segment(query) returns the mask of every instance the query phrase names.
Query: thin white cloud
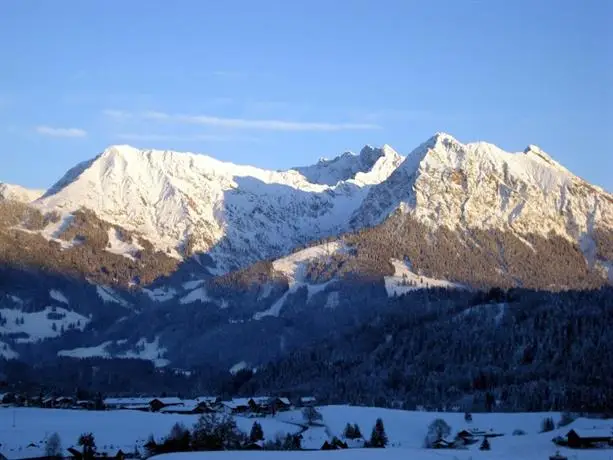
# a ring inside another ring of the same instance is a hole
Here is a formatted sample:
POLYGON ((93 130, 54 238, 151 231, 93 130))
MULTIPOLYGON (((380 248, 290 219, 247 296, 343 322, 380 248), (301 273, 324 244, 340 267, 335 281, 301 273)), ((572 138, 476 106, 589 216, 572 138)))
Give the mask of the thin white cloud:
POLYGON ((371 123, 342 123, 320 122, 303 122, 269 119, 254 119, 232 118, 221 117, 205 115, 191 115, 169 114, 162 112, 150 111, 139 114, 138 117, 149 120, 187 124, 191 124, 221 128, 234 129, 268 130, 271 131, 321 131, 326 132, 352 130, 367 130, 380 129, 379 125, 371 123))
POLYGON ((76 128, 56 128, 48 126, 42 125, 36 127, 36 131, 38 134, 53 137, 78 138, 86 137, 87 133, 85 130, 76 128))

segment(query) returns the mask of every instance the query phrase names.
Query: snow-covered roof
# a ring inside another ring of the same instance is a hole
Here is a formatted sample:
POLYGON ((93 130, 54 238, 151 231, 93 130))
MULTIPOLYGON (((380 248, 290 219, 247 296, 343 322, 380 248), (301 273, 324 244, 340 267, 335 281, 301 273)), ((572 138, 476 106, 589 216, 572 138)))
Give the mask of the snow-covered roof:
POLYGON ((573 429, 568 432, 574 431, 579 437, 584 438, 613 438, 613 431, 610 429, 600 428, 595 429, 573 429))
POLYGON ((162 398, 154 398, 166 405, 169 405, 180 404, 183 402, 180 398, 176 397, 166 397, 162 398))
POLYGON ((276 398, 284 404, 287 405, 291 405, 291 403, 289 399, 285 397, 279 397, 281 398, 276 398))
POLYGON ((235 398, 230 401, 225 405, 230 405, 235 408, 243 406, 248 406, 249 404, 249 400, 253 398, 235 398))
POLYGON ((172 412, 180 413, 181 412, 188 413, 192 412, 198 407, 198 403, 193 404, 170 405, 165 407, 160 410, 161 413, 172 412))
POLYGON ((133 410, 149 410, 150 407, 148 403, 146 404, 140 404, 128 405, 124 405, 120 406, 124 409, 133 410))
POLYGON ((141 404, 146 405, 155 399, 159 399, 155 397, 129 397, 125 398, 110 398, 104 399, 104 405, 137 405, 141 404))
POLYGON ((304 403, 311 402, 315 402, 316 400, 316 398, 312 396, 307 396, 309 397, 302 397, 301 396, 300 401, 304 403))

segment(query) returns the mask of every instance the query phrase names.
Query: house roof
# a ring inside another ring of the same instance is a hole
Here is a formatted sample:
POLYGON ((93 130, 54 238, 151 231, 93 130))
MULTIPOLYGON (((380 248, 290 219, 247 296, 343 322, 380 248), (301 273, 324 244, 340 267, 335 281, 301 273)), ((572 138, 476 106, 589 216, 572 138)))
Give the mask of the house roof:
POLYGON ((613 432, 609 429, 599 428, 601 429, 573 429, 568 432, 567 436, 571 434, 571 432, 575 432, 580 438, 588 439, 589 438, 613 438, 613 432))
POLYGON ((183 402, 180 398, 176 397, 166 397, 162 398, 153 398, 158 400, 161 402, 166 405, 175 404, 180 404, 183 402))
POLYGON ((281 398, 276 398, 284 404, 287 405, 291 405, 291 403, 289 399, 285 397, 279 397, 281 398))
POLYGON ((124 405, 120 406, 124 409, 135 410, 149 410, 150 406, 148 403, 146 404, 138 404, 128 405, 124 405))
POLYGON ((196 404, 180 405, 175 405, 167 406, 161 409, 160 412, 163 413, 189 413, 194 411, 198 406, 197 402, 196 404))
POLYGON ((302 397, 301 396, 300 401, 304 403, 305 402, 315 402, 317 398, 310 396, 306 397, 302 397))
POLYGON ((155 399, 159 399, 154 397, 130 397, 128 398, 108 398, 104 399, 104 404, 109 405, 125 406, 126 405, 146 405, 155 399))
POLYGON ((246 406, 249 406, 249 400, 253 398, 235 398, 230 401, 225 401, 224 404, 225 405, 229 407, 234 408, 246 406))

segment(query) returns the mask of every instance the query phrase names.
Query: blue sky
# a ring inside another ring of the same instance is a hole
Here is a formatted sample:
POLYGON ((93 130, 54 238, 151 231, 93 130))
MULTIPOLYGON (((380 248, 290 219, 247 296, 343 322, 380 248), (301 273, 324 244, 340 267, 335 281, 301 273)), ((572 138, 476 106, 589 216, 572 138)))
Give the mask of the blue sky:
POLYGON ((439 130, 448 132, 462 141, 486 140, 516 152, 533 142, 577 174, 613 191, 613 18, 613 2, 606 0, 431 0, 308 0, 141 1, 23 0, 0 2, 0 131, 2 138, 0 180, 32 187, 48 187, 75 163, 94 156, 109 144, 126 143, 138 146, 203 152, 224 160, 278 169, 315 162, 321 156, 332 157, 346 150, 358 151, 364 144, 389 144, 404 154, 439 130))

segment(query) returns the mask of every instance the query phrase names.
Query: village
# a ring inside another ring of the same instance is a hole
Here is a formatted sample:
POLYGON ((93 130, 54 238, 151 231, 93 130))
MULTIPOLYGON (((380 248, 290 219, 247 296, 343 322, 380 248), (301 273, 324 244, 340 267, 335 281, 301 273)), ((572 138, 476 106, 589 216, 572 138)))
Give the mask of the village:
POLYGON ((518 442, 520 446, 536 435, 541 446, 549 446, 547 455, 539 458, 557 460, 572 458, 571 452, 588 452, 609 451, 613 446, 613 426, 608 421, 595 418, 577 418, 568 414, 512 414, 411 411, 355 406, 317 406, 317 398, 310 396, 291 398, 280 396, 265 396, 224 399, 218 396, 203 396, 192 398, 169 396, 96 397, 89 399, 60 395, 41 395, 29 397, 13 393, 0 394, 0 459, 42 459, 51 434, 56 430, 66 442, 74 443, 67 446, 60 457, 84 460, 84 449, 75 441, 94 432, 96 441, 96 458, 142 458, 147 456, 147 445, 154 441, 159 449, 177 424, 188 429, 203 417, 207 420, 234 420, 236 429, 247 435, 247 444, 241 446, 240 450, 337 450, 373 447, 373 437, 379 423, 385 422, 385 444, 379 447, 398 448, 420 448, 425 452, 437 450, 444 456, 454 453, 497 450, 518 442), (108 429, 119 419, 126 428, 120 433, 108 429), (257 440, 249 440, 256 425, 265 433, 257 440), (19 446, 12 444, 11 433, 22 433, 14 437, 25 436, 19 446), (68 431, 55 428, 68 423, 72 427, 68 431), (42 424, 36 431, 34 421, 42 424))
POLYGON ((121 397, 102 398, 99 394, 93 399, 84 399, 63 395, 41 395, 30 397, 16 393, 0 393, 0 406, 5 407, 36 407, 50 409, 94 410, 129 410, 175 414, 196 414, 217 413, 229 415, 257 416, 270 415, 296 408, 311 407, 315 406, 317 401, 315 397, 309 396, 290 399, 286 397, 268 396, 241 398, 236 398, 225 400, 218 396, 203 396, 190 399, 185 399, 177 397, 155 396, 121 397))

